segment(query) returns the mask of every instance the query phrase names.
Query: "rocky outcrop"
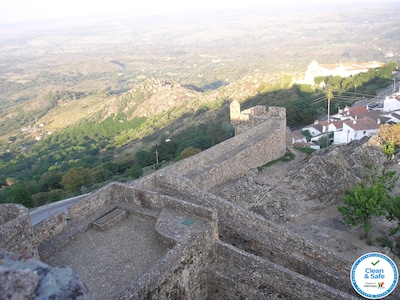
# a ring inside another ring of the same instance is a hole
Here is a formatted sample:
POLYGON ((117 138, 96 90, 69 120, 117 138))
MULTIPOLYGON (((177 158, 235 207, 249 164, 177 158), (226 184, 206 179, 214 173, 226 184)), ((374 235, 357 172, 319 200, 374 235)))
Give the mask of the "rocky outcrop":
POLYGON ((339 145, 317 151, 302 160, 301 153, 296 153, 295 161, 277 163, 264 169, 262 173, 253 172, 235 182, 226 183, 214 189, 214 193, 244 208, 255 212, 270 220, 278 222, 286 222, 292 218, 306 214, 311 211, 323 208, 329 203, 339 203, 345 190, 352 187, 365 177, 369 169, 365 166, 369 164, 381 170, 386 159, 382 149, 379 137, 375 136, 358 141, 354 141, 346 145, 339 145))
POLYGON ((370 137, 344 145, 339 145, 326 149, 321 150, 316 152, 303 162, 292 170, 286 180, 288 183, 288 189, 302 195, 304 200, 318 200, 322 202, 333 201, 337 201, 346 189, 350 188, 365 177, 368 171, 367 165, 371 165, 376 168, 381 169, 386 159, 381 146, 380 140, 378 136, 370 137))
POLYGON ((30 299, 34 300, 55 299, 69 299, 90 300, 92 297, 85 284, 77 273, 70 268, 51 267, 35 259, 26 256, 22 254, 17 254, 1 250, 0 253, 0 300, 9 300, 30 299))
POLYGON ((161 81, 154 79, 148 79, 139 84, 129 92, 134 96, 143 95, 144 101, 141 103, 137 103, 138 105, 134 113, 134 116, 145 117, 153 116, 164 112, 172 108, 177 107, 192 101, 197 98, 202 94, 201 91, 192 87, 183 85, 173 81, 161 81))

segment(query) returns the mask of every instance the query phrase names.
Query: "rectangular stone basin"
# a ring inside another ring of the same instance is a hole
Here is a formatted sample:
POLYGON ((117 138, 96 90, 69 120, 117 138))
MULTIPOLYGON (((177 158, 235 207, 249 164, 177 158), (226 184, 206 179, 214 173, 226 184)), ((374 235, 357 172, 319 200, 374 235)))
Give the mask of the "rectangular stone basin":
POLYGON ((117 208, 116 208, 93 222, 93 227, 101 231, 104 231, 109 228, 120 222, 128 217, 128 215, 127 211, 117 208))

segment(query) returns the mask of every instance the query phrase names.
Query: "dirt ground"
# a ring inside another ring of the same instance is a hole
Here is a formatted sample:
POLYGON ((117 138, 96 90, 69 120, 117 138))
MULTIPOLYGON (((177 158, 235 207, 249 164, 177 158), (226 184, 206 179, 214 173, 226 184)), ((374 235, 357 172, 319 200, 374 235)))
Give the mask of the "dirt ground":
MULTIPOLYGON (((286 206, 292 206, 296 211, 303 206, 305 213, 292 214, 285 220, 278 223, 303 236, 312 241, 336 251, 341 255, 350 259, 355 260, 362 255, 369 252, 380 252, 390 255, 400 267, 399 260, 393 253, 389 253, 389 249, 385 247, 387 241, 390 240, 389 233, 390 228, 395 226, 395 223, 387 221, 383 216, 372 221, 373 226, 370 232, 367 240, 363 239, 363 231, 362 227, 352 227, 345 224, 337 208, 337 204, 328 204, 314 203, 314 205, 309 203, 299 203, 298 200, 290 200, 294 203, 287 203, 286 206)), ((295 164, 300 164, 306 155, 292 149, 296 155, 294 160, 285 163, 281 162, 275 164, 265 169, 261 172, 255 175, 255 179, 258 183, 262 183, 277 186, 285 184, 284 179, 295 164)), ((400 164, 392 163, 386 167, 400 174, 400 164)), ((394 191, 394 193, 400 193, 400 179, 394 191)))

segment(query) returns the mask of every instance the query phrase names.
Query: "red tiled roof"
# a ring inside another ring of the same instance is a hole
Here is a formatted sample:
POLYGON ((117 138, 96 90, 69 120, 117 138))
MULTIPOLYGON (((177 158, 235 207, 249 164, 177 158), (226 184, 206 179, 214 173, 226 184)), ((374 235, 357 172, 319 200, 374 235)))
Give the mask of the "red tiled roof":
POLYGON ((343 126, 344 121, 336 121, 334 122, 329 123, 333 125, 338 129, 339 128, 340 128, 344 127, 343 126))
POLYGON ((364 130, 379 129, 380 125, 381 124, 377 124, 377 122, 367 117, 365 117, 365 118, 352 121, 345 121, 344 123, 348 126, 354 130, 364 130))
POLYGON ((362 105, 360 106, 358 106, 349 108, 349 111, 351 115, 353 115, 364 114, 368 112, 368 108, 367 110, 366 106, 362 105))

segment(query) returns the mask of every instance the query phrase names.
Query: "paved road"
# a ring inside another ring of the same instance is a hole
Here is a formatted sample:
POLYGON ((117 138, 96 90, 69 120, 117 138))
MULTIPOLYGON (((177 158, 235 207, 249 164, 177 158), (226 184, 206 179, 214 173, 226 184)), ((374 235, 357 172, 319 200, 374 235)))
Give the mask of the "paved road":
POLYGON ((68 207, 85 199, 89 194, 86 194, 63 200, 53 203, 46 205, 41 206, 33 209, 30 212, 31 221, 33 226, 37 224, 51 216, 61 212, 68 212, 68 207))

